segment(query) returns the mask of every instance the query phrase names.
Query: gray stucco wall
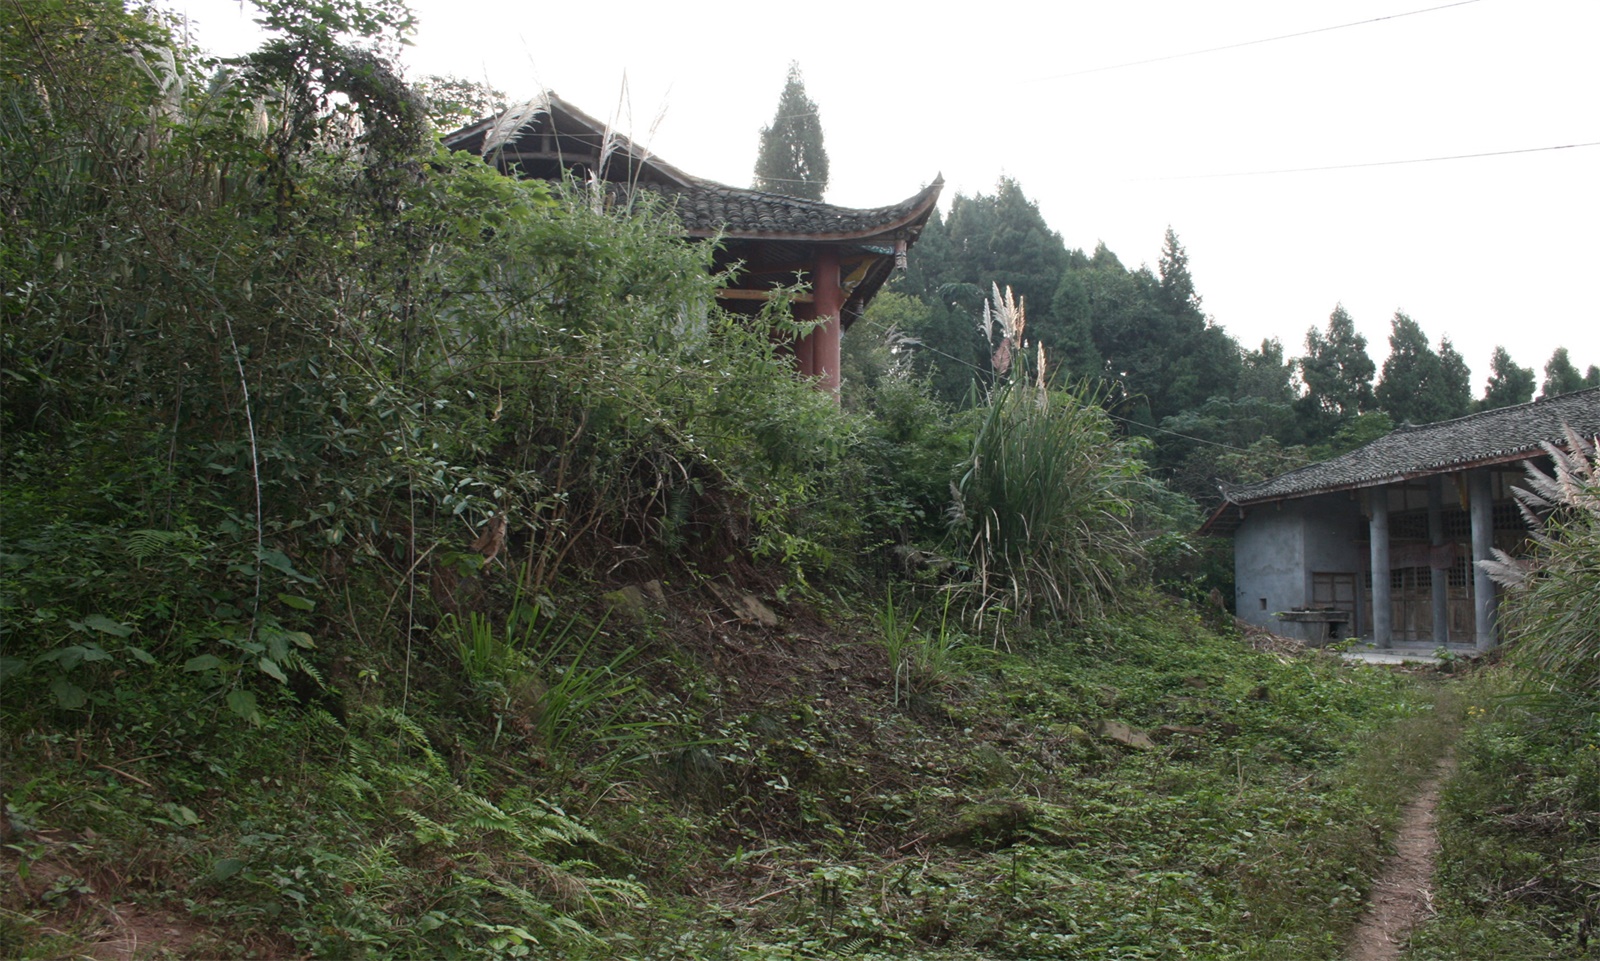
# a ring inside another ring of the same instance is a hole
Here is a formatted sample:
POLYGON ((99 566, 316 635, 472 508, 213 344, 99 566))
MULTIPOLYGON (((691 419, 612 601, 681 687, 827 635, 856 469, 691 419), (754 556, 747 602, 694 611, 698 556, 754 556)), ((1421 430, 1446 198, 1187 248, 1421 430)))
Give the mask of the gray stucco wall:
POLYGON ((1341 493, 1282 502, 1250 510, 1234 537, 1236 609, 1241 619, 1285 635, 1307 638, 1318 628, 1286 623, 1272 616, 1277 612, 1310 605, 1312 599, 1311 574, 1317 572, 1359 573, 1365 569, 1365 544, 1359 539, 1368 525, 1359 501, 1341 493))
POLYGON ((1302 606, 1307 602, 1309 590, 1304 566, 1304 520, 1295 502, 1286 502, 1280 508, 1276 505, 1250 510, 1234 535, 1236 611, 1241 620, 1280 632, 1283 625, 1272 616, 1274 612, 1302 606))

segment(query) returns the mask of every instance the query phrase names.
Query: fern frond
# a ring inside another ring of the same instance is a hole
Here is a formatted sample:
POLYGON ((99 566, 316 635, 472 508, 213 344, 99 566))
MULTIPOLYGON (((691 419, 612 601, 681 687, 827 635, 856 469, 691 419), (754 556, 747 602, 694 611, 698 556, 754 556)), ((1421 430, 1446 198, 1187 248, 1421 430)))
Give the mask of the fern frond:
POLYGON ((281 666, 300 671, 312 679, 319 689, 326 690, 327 686, 322 675, 314 665, 306 659, 297 651, 290 649, 279 660, 281 666))
POLYGON ((440 755, 435 751, 424 729, 411 718, 397 709, 387 708, 382 710, 381 714, 395 724, 405 737, 424 757, 427 767, 435 771, 445 771, 447 767, 440 755))
POLYGON ((186 534, 179 532, 151 529, 142 529, 129 532, 125 546, 129 554, 137 561, 143 561, 164 554, 170 546, 183 540, 186 534))
POLYGON ((459 840, 459 833, 415 810, 407 808, 400 812, 401 816, 412 823, 415 829, 413 833, 419 843, 425 844, 437 841, 449 845, 455 845, 459 840))

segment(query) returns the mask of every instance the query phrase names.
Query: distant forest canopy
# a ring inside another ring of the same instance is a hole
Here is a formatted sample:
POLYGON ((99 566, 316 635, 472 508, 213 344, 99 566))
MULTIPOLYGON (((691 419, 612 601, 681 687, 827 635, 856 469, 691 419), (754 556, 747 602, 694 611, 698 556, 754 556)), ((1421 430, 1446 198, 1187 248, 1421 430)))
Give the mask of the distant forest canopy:
POLYGON ((1247 348, 1202 309, 1203 301, 1177 233, 1168 227, 1157 266, 1127 267, 1103 243, 1091 252, 1068 249, 1015 179, 1002 177, 992 194, 956 195, 946 216, 935 215, 916 247, 907 270, 848 338, 847 351, 858 358, 870 339, 892 336, 896 351, 944 402, 964 404, 974 378, 987 378, 990 353, 974 321, 993 282, 1025 299, 1029 333, 1044 347, 1052 376, 1061 381, 1097 384, 1110 410, 1132 434, 1150 439, 1152 463, 1175 488, 1204 503, 1218 499, 1218 481, 1248 483, 1360 446, 1401 424, 1431 422, 1534 400, 1600 384, 1600 365, 1581 373, 1564 348, 1556 350, 1538 379, 1532 369, 1518 366, 1503 347, 1495 348, 1481 394, 1476 393, 1468 363, 1446 336, 1434 344, 1419 322, 1399 311, 1392 317, 1388 359, 1379 368, 1349 314, 1339 304, 1296 345, 1273 338, 1247 348))

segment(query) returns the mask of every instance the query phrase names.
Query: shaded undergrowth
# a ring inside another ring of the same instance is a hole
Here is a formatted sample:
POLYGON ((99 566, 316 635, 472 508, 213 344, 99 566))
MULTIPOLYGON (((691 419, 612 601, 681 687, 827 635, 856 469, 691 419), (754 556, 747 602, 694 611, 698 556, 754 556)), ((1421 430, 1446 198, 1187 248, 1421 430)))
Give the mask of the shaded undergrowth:
POLYGON ((1332 958, 1359 910, 1409 786, 1426 773, 1448 727, 1427 683, 1325 657, 1263 652, 1209 630, 1181 609, 1158 604, 1155 613, 1106 621, 1011 652, 954 644, 948 671, 900 694, 876 636, 831 628, 796 607, 785 630, 726 624, 701 632, 688 608, 593 636, 595 669, 638 646, 616 725, 576 732, 556 751, 540 743, 537 697, 456 700, 423 685, 408 694, 372 678, 351 688, 338 709, 275 710, 247 737, 220 703, 164 713, 124 711, 114 723, 8 735, 6 953, 58 957, 97 937, 109 903, 177 910, 206 931, 191 956, 302 953, 331 957, 907 957, 1332 958), (630 760, 618 760, 616 737, 628 738, 630 760))
POLYGON ((1461 766, 1443 793, 1440 814, 1441 867, 1436 877, 1436 915, 1413 936, 1407 959, 1483 958, 1564 959, 1600 957, 1600 816, 1600 705, 1592 695, 1561 692, 1524 675, 1503 671, 1474 679, 1467 691, 1467 720, 1458 751, 1461 766))

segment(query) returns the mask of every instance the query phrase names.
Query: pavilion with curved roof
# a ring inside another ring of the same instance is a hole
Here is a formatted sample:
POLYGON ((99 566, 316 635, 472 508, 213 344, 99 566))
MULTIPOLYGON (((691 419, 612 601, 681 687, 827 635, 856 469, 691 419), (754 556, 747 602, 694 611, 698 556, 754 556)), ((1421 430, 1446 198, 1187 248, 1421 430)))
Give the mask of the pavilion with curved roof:
POLYGON ((863 210, 722 184, 685 173, 549 91, 525 103, 451 133, 443 141, 448 148, 478 153, 511 176, 555 180, 570 176, 604 184, 624 200, 635 191, 647 191, 661 198, 678 216, 689 239, 717 243, 713 268, 734 278, 717 294, 727 309, 754 314, 783 289, 797 320, 822 320, 809 335, 789 345, 801 376, 816 378, 820 387, 838 394, 841 336, 863 313, 874 295, 904 261, 935 208, 942 186, 941 177, 901 202, 863 210))

